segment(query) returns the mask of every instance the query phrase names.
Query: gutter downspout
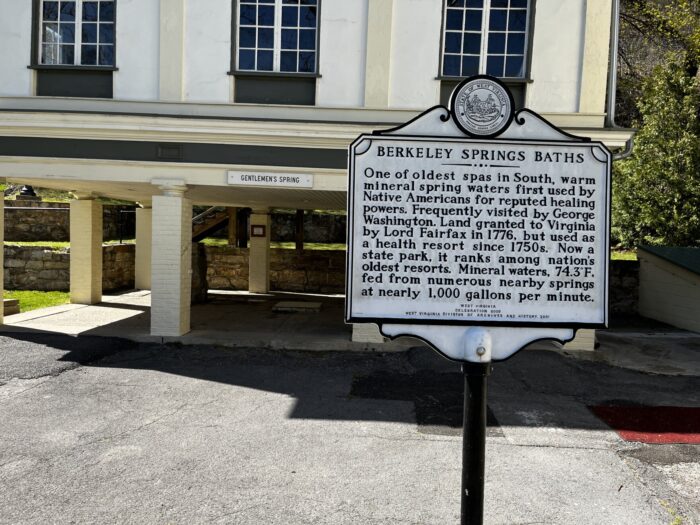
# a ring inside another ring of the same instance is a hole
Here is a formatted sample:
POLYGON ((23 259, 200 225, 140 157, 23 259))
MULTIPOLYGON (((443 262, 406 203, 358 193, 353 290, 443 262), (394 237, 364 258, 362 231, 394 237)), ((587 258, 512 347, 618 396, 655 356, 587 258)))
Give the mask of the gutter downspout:
MULTIPOLYGON (((617 129, 623 129, 615 123, 616 113, 616 99, 618 58, 620 29, 620 0, 613 0, 613 6, 611 36, 611 54, 608 79, 608 94, 605 124, 606 128, 617 129)), ((613 161, 623 160, 631 156, 633 150, 634 140, 634 135, 628 141, 623 151, 613 155, 613 161)))

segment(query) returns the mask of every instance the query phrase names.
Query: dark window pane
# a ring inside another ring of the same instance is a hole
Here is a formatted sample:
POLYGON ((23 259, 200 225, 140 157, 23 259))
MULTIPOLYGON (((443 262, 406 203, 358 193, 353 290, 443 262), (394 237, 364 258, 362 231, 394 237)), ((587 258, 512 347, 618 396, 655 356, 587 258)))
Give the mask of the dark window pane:
POLYGON ((264 4, 274 4, 274 0, 259 0, 259 3, 264 4))
POLYGON ((43 7, 43 21, 58 21, 58 1, 52 1, 50 2, 44 2, 43 7))
POLYGON ((291 52, 287 51, 281 53, 280 66, 281 71, 292 72, 297 72, 297 51, 291 52))
POLYGON ((300 18, 299 22, 301 27, 307 27, 316 28, 316 15, 317 7, 300 7, 300 18))
POLYGON ((461 48, 462 40, 462 34, 457 32, 448 32, 445 36, 445 52, 454 53, 459 53, 461 48))
POLYGON ((480 54, 481 50, 481 33, 466 33, 465 35, 463 52, 466 54, 480 54))
POLYGON ((97 24, 93 23, 82 23, 82 43, 97 43, 97 24))
POLYGON ((58 64, 58 45, 42 45, 41 63, 44 64, 51 65, 58 64))
POLYGON ((114 2, 100 2, 100 21, 106 22, 109 21, 114 21, 114 2))
POLYGON ((526 8, 527 6, 527 0, 511 0, 511 8, 526 8))
POLYGON ((60 42, 64 44, 73 43, 75 42, 75 24, 60 24, 60 42))
POLYGON ((239 47, 255 47, 255 30, 256 29, 252 28, 243 27, 239 29, 239 47))
POLYGON ((110 66, 114 66, 114 47, 111 45, 100 45, 99 48, 99 65, 110 66))
POLYGON ((98 21, 98 2, 84 2, 83 7, 83 12, 82 17, 83 21, 98 21))
POLYGON ((292 4, 297 5, 299 4, 299 0, 283 0, 283 4, 292 4))
POLYGON ((506 37, 505 33, 492 33, 489 35, 488 46, 488 54, 505 54, 505 49, 506 37))
POLYGON ((482 27, 483 10, 467 10, 466 13, 465 30, 481 31, 482 27))
POLYGON ((507 57, 506 66, 505 77, 517 77, 521 78, 524 77, 524 61, 523 57, 507 57))
POLYGON ((99 31, 99 42, 102 44, 114 44, 114 24, 110 23, 106 24, 100 24, 99 31))
POLYGON ((299 37, 299 48, 303 50, 316 50, 316 30, 301 30, 299 37))
POLYGON ((506 29, 507 11, 503 10, 496 10, 492 9, 490 12, 490 22, 489 26, 490 30, 503 31, 506 29))
POLYGON ((56 23, 44 23, 43 39, 43 43, 48 44, 55 43, 59 43, 60 40, 58 30, 59 25, 56 23))
POLYGON ((466 3, 466 7, 471 8, 482 8, 483 6, 483 0, 467 0, 466 3))
POLYGON ((283 29, 281 33, 281 49, 297 49, 297 43, 298 45, 297 36, 298 31, 293 29, 283 29))
POLYGON ((299 8, 295 7, 283 7, 282 16, 282 27, 298 27, 298 18, 299 8))
POLYGON ((508 0, 492 0, 491 3, 491 7, 494 8, 508 8, 508 0))
POLYGON ((504 61, 504 57, 500 56, 494 57, 488 57, 487 62, 487 69, 486 74, 498 77, 503 77, 504 61))
POLYGON ((299 52, 299 72, 306 72, 311 73, 315 72, 315 52, 299 52))
POLYGON ((510 31, 525 31, 526 27, 527 17, 525 10, 511 10, 509 18, 508 27, 510 31))
POLYGON ((270 6, 258 6, 258 25, 267 26, 274 26, 274 7, 270 6))
POLYGON ((255 52, 251 50, 239 50, 239 55, 238 68, 241 70, 254 70, 255 66, 255 52))
POLYGON ((317 0, 300 0, 300 4, 302 5, 315 6, 317 5, 317 0))
POLYGON ((274 30, 272 29, 263 28, 258 30, 258 37, 257 48, 272 49, 274 45, 274 30))
POLYGON ((446 28, 449 30, 463 30, 463 11, 456 9, 447 9, 446 28))
POLYGON ((508 33, 508 54, 524 54, 525 46, 525 34, 519 33, 508 33))
POLYGON ((443 75, 448 76, 460 76, 460 57, 456 55, 445 55, 443 59, 443 75))
POLYGON ((74 59, 75 53, 73 45, 60 45, 60 64, 74 64, 74 59))
POLYGON ((257 71, 271 71, 273 68, 273 51, 257 51, 257 71))
POLYGON ((73 1, 69 2, 63 1, 60 4, 60 21, 75 21, 75 2, 73 1))
POLYGON ((240 25, 255 25, 256 15, 256 10, 255 6, 247 5, 241 5, 240 10, 239 19, 240 25))
POLYGON ((97 65, 97 46, 93 45, 83 45, 81 51, 81 63, 84 65, 97 65))
POLYGON ((464 7, 465 5, 465 0, 448 0, 447 5, 449 7, 464 7))
POLYGON ((475 75, 479 73, 479 57, 475 56, 466 56, 462 58, 462 76, 470 76, 475 75))

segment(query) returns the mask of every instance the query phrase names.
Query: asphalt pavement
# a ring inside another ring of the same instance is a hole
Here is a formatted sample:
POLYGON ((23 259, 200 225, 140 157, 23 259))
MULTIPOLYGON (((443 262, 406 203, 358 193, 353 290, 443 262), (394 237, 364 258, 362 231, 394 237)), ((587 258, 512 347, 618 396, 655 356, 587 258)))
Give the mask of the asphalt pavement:
MULTIPOLYGON (((136 343, 116 339, 19 333, 0 336, 0 524, 142 523, 327 524, 459 524, 462 382, 459 366, 422 347, 400 353, 292 352, 136 343)), ((696 445, 648 445, 624 442, 586 407, 605 403, 700 406, 698 376, 653 374, 547 351, 527 351, 495 366, 489 381, 485 514, 487 524, 700 524, 700 448, 696 445)))

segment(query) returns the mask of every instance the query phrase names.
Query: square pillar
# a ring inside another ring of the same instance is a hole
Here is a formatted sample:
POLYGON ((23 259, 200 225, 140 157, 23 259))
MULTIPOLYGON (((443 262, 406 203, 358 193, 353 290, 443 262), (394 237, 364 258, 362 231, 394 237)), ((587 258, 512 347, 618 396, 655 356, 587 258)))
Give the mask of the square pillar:
POLYGON ((135 288, 141 290, 151 290, 151 268, 152 246, 152 207, 136 208, 136 224, 135 267, 135 288))
POLYGON ((152 267, 151 286, 151 334, 157 336, 180 336, 190 331, 192 235, 192 202, 184 196, 184 191, 180 192, 170 190, 163 196, 154 196, 152 203, 152 246, 151 263, 152 267))
POLYGON ((249 264, 249 291, 255 293, 267 293, 269 289, 270 257, 271 219, 268 210, 254 210, 250 217, 250 241, 249 264))
POLYGON ((103 233, 103 211, 101 203, 93 199, 79 199, 70 201, 70 303, 85 304, 95 304, 100 302, 102 298, 103 253, 102 249, 103 233))

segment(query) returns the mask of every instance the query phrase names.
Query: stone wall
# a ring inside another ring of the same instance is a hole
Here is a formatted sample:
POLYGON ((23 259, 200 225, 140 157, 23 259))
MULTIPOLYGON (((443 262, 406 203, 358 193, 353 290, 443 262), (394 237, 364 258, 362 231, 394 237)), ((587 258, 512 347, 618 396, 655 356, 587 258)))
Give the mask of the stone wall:
POLYGON ((611 261, 610 270, 610 286, 609 301, 611 314, 635 314, 638 312, 639 290, 639 261, 634 261, 617 260, 611 261))
MULTIPOLYGON (((4 288, 10 290, 69 291, 70 287, 70 255, 68 249, 52 249, 32 246, 28 247, 4 246, 4 288)), ((103 247, 103 291, 108 292, 116 290, 134 288, 134 265, 135 249, 134 245, 110 245, 103 247)))
MULTIPOLYGON (((272 290, 317 293, 344 293, 345 251, 307 250, 301 251, 281 249, 271 249, 270 284, 272 290)), ((246 290, 248 286, 248 273, 249 249, 206 246, 208 284, 211 289, 246 290)))
MULTIPOLYGON (((70 219, 69 204, 37 201, 5 200, 5 240, 10 242, 45 241, 56 241, 65 242, 69 241, 70 219)), ((103 209, 103 240, 115 240, 119 239, 121 221, 122 239, 133 239, 135 235, 135 206, 105 205, 103 209)))

